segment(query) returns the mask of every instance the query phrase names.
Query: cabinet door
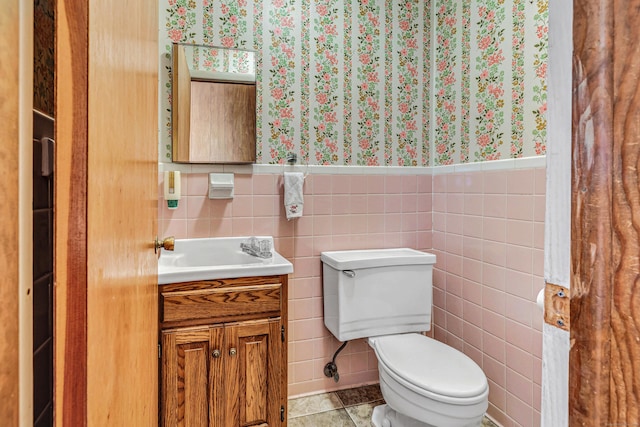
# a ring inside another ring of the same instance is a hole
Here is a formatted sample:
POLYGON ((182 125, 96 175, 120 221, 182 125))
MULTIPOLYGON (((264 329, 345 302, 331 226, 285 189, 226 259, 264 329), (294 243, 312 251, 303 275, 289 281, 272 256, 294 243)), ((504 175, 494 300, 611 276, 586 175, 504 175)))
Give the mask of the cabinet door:
POLYGON ((263 320, 265 321, 245 322, 226 326, 225 378, 228 396, 226 400, 225 423, 226 427, 249 426, 286 426, 286 412, 284 423, 281 419, 281 409, 286 410, 284 389, 286 385, 283 380, 286 367, 283 365, 284 343, 281 337, 281 319, 263 320))
POLYGON ((212 353, 216 350, 222 351, 224 330, 221 326, 192 329, 162 332, 162 371, 161 424, 166 427, 182 426, 189 427, 213 427, 219 425, 224 415, 216 411, 214 405, 210 405, 211 397, 220 394, 221 384, 220 375, 214 376, 215 371, 220 372, 223 361, 221 357, 216 357, 212 353))

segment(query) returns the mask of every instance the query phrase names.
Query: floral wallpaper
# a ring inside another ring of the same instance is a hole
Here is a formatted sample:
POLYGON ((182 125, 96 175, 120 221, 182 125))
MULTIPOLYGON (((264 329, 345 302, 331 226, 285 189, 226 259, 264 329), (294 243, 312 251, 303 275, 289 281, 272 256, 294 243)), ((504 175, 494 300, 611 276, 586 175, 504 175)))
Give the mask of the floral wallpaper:
POLYGON ((259 163, 281 163, 290 152, 297 153, 304 163, 324 165, 409 166, 443 165, 540 155, 546 152, 546 126, 547 0, 474 0, 207 0, 160 0, 161 104, 161 161, 170 161, 171 42, 196 43, 255 50, 257 75, 257 151, 259 163))

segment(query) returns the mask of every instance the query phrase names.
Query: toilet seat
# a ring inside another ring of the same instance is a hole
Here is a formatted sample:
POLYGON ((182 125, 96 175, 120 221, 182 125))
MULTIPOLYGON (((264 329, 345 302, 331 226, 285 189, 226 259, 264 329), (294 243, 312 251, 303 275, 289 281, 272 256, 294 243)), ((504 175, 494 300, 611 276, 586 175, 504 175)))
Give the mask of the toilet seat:
POLYGON ((416 333, 391 335, 369 338, 369 342, 375 350, 379 363, 383 365, 390 375, 414 391, 425 396, 445 403, 458 404, 473 404, 483 400, 488 392, 488 385, 485 374, 474 361, 460 351, 438 341, 416 333))
POLYGON ((377 355, 381 391, 389 407, 411 420, 420 422, 416 425, 412 421, 396 422, 401 426, 410 426, 417 425, 447 427, 479 426, 488 405, 488 384, 483 372, 468 356, 440 342, 416 333, 372 337, 367 340, 377 355))

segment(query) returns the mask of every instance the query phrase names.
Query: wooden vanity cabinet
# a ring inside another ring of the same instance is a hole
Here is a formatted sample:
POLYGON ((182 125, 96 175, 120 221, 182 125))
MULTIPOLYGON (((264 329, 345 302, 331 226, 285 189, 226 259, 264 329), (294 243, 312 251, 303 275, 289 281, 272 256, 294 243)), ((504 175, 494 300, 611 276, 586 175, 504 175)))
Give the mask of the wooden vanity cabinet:
POLYGON ((287 275, 219 280, 160 285, 161 385, 160 419, 162 426, 201 426, 220 427, 259 426, 263 427, 286 426, 287 402, 287 315, 287 275))

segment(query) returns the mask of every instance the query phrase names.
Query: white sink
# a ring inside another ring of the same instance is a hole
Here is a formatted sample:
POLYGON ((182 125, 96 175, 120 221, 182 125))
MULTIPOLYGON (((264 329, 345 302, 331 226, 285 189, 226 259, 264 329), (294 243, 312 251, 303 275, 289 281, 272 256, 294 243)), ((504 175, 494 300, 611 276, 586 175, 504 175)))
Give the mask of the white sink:
MULTIPOLYGON (((240 244, 247 241, 248 237, 226 237, 224 238, 177 239, 176 238, 174 252, 162 250, 158 265, 158 284, 178 283, 192 281, 257 276, 263 276, 288 274, 293 272, 293 265, 273 249, 270 258, 260 258, 241 251, 240 244)), ((259 239, 269 239, 273 248, 273 237, 259 237, 259 239)))

